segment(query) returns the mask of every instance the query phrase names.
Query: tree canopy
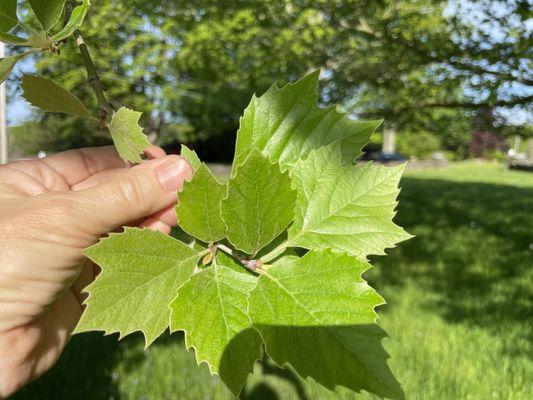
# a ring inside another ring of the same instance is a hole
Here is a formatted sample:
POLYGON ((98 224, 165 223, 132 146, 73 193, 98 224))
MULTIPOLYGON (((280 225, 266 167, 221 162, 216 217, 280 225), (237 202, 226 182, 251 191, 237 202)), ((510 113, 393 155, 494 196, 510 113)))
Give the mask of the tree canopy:
MULTIPOLYGON (((442 1, 432 0, 289 0, 281 1, 253 0, 246 1, 204 0, 189 2, 176 0, 154 1, 118 1, 102 0, 94 4, 83 31, 114 107, 125 105, 144 111, 147 130, 156 134, 163 143, 172 141, 203 142, 204 151, 229 155, 240 114, 253 93, 263 94, 273 80, 284 81, 293 79, 315 69, 321 68, 321 103, 328 104, 348 98, 343 107, 359 118, 383 118, 398 130, 432 132, 449 141, 448 133, 468 129, 473 120, 483 128, 508 125, 499 110, 531 106, 533 77, 531 71, 530 31, 527 27, 528 2, 524 0, 499 1, 495 0, 442 1)), ((93 102, 82 63, 71 42, 61 47, 61 57, 47 56, 37 62, 37 69, 48 74, 74 92, 85 101, 93 102)))

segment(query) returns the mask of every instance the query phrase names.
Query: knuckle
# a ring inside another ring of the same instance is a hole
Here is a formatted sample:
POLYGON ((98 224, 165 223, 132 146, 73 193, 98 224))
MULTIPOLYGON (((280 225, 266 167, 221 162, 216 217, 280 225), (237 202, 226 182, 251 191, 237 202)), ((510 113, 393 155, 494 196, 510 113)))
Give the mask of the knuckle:
POLYGON ((149 208, 148 196, 149 192, 149 188, 147 184, 143 180, 135 178, 131 176, 127 176, 119 182, 118 187, 118 194, 120 197, 120 203, 123 203, 129 207, 137 209, 144 209, 149 208))

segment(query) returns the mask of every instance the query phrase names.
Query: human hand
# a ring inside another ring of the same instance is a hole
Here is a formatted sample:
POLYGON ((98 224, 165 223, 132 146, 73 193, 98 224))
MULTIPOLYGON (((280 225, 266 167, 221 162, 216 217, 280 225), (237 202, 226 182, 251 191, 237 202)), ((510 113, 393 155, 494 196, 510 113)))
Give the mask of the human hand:
POLYGON ((39 160, 16 162, 0 167, 0 328, 0 398, 5 398, 49 369, 58 359, 81 315, 84 296, 80 291, 95 278, 94 266, 82 257, 82 250, 96 242, 101 236, 121 226, 133 224, 169 233, 176 220, 173 206, 177 199, 176 192, 182 188, 184 180, 191 178, 193 173, 189 164, 180 156, 166 156, 162 149, 153 146, 146 152, 152 160, 128 169, 112 147, 97 148, 69 151, 39 160))

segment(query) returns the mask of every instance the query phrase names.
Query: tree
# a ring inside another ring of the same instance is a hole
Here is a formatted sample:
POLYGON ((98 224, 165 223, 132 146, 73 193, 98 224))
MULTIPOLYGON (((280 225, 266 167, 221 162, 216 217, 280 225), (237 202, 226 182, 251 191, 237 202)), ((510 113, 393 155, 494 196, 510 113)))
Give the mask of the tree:
MULTIPOLYGON (((291 80, 315 68, 322 68, 321 85, 322 103, 329 104, 343 100, 345 107, 361 118, 383 118, 400 131, 427 131, 444 137, 452 122, 465 130, 473 116, 485 115, 483 129, 509 125, 495 113, 503 107, 530 107, 531 97, 526 93, 532 82, 530 62, 529 35, 525 26, 527 1, 514 0, 502 4, 494 0, 444 1, 426 0, 408 1, 376 0, 265 1, 136 1, 100 1, 95 4, 83 32, 98 62, 108 94, 114 104, 121 105, 128 99, 128 105, 144 112, 148 130, 161 135, 166 143, 176 140, 191 142, 203 141, 203 154, 229 155, 240 112, 252 94, 264 92, 273 80, 291 80)), ((64 47, 62 57, 41 59, 37 65, 39 71, 49 73, 85 100, 91 99, 82 68, 77 54, 71 47, 64 47)))

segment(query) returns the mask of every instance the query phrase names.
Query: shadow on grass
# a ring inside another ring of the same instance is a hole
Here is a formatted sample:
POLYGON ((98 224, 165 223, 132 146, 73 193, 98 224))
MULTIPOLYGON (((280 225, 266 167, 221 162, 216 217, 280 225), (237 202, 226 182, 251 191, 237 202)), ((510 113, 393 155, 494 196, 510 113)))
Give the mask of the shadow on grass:
POLYGON ((416 237, 390 252, 390 256, 373 260, 378 267, 369 277, 377 288, 400 286, 410 282, 429 295, 430 301, 425 303, 428 310, 438 314, 450 321, 470 324, 489 329, 498 329, 503 321, 526 322, 533 308, 533 223, 533 189, 480 183, 459 183, 441 180, 411 179, 402 179, 402 189, 396 222, 416 237))
POLYGON ((117 340, 116 335, 103 337, 101 333, 93 333, 73 336, 59 362, 45 375, 29 385, 12 397, 13 400, 32 399, 118 399, 119 396, 112 370, 120 354, 119 348, 121 344, 117 340))
MULTIPOLYGON (((424 305, 430 312, 441 316, 451 322, 463 323, 493 331, 504 329, 505 323, 526 324, 533 308, 533 198, 533 189, 480 183, 459 183, 442 180, 432 180, 405 178, 402 182, 399 211, 395 221, 417 237, 400 245, 386 257, 376 257, 374 261, 378 268, 371 270, 370 279, 379 292, 383 289, 394 297, 397 288, 413 284, 424 293, 424 305)), ((14 399, 120 399, 114 368, 124 355, 124 350, 143 341, 137 334, 118 343, 116 335, 104 337, 99 333, 74 336, 59 363, 49 373, 17 394, 14 399)), ((299 379, 271 364, 265 364, 264 372, 271 375, 282 375, 295 386, 300 398, 304 398, 299 379)), ((253 388, 249 398, 275 398, 271 387, 261 384, 253 388)), ((164 335, 153 346, 165 347, 182 338, 178 335, 164 335)), ((146 356, 142 351, 130 358, 126 369, 135 370, 146 356)), ((531 330, 523 329, 521 334, 528 335, 531 330)), ((507 352, 519 351, 508 348, 507 352)))
MULTIPOLYGON (((382 345, 382 339, 388 336, 377 324, 362 324, 319 326, 289 326, 256 324, 256 327, 269 345, 265 346, 266 353, 278 364, 284 367, 288 364, 293 367, 282 368, 267 360, 262 361, 262 373, 280 378, 291 384, 298 399, 303 400, 308 398, 302 380, 293 372, 292 368, 304 379, 312 378, 316 382, 333 392, 340 386, 356 392, 364 390, 384 398, 403 399, 404 395, 399 382, 395 378, 387 363, 388 356, 382 345)), ((225 348, 219 369, 221 378, 230 377, 236 367, 234 362, 236 355, 249 352, 249 348, 243 348, 242 343, 255 330, 249 328, 236 335, 225 348)), ((280 397, 264 397, 272 394, 270 389, 261 381, 260 384, 252 388, 245 388, 241 399, 276 399, 280 397)))

